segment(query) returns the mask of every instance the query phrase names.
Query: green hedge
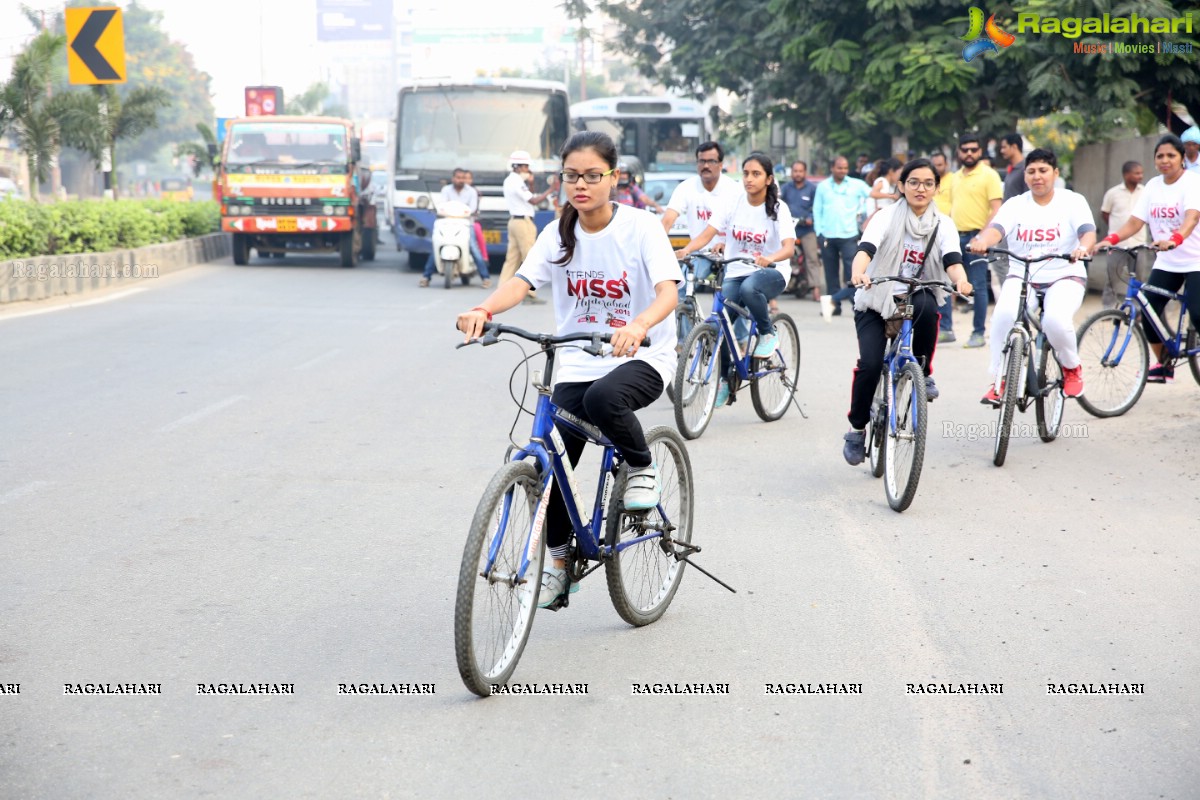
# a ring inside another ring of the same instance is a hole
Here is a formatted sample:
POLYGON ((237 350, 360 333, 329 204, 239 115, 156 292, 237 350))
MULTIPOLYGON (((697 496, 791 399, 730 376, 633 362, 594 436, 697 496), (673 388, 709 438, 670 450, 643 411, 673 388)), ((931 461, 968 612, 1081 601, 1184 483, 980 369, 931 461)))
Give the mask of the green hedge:
POLYGON ((86 200, 39 204, 18 200, 0 200, 0 260, 45 255, 91 253, 133 248, 212 233, 219 229, 219 205, 215 202, 176 202, 161 200, 122 200, 116 201, 86 200))

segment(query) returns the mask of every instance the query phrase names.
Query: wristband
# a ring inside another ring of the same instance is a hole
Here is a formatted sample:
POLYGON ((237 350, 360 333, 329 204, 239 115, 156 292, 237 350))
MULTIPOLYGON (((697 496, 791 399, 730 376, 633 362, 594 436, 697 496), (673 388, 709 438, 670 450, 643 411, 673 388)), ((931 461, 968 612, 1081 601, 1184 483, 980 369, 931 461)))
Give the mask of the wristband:
POLYGON ((1111 245, 1116 245, 1119 240, 1117 234, 1111 233, 1104 238, 1104 242, 1105 242, 1111 245))
POLYGON ((481 307, 475 307, 470 310, 475 311, 480 311, 486 315, 488 323, 492 321, 493 317, 492 313, 481 307))
POLYGON ((1177 231, 1175 231, 1168 237, 1177 247, 1182 245, 1183 241, 1182 235, 1177 231))

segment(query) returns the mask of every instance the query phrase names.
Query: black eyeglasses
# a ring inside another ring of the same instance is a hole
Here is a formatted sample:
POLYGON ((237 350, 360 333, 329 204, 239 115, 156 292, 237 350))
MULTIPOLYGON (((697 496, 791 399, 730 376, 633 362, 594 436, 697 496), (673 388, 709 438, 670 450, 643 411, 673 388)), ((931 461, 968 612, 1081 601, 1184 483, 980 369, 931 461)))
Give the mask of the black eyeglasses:
POLYGON ((717 165, 721 163, 721 159, 697 159, 697 165, 717 165))
POLYGON ((977 146, 972 147, 960 146, 959 150, 964 153, 974 153, 981 152, 981 147, 977 146))
POLYGON ((613 173, 616 169, 611 169, 603 173, 597 172, 578 173, 571 171, 564 171, 559 173, 561 180, 564 184, 576 184, 581 178, 588 184, 597 184, 605 177, 613 173))

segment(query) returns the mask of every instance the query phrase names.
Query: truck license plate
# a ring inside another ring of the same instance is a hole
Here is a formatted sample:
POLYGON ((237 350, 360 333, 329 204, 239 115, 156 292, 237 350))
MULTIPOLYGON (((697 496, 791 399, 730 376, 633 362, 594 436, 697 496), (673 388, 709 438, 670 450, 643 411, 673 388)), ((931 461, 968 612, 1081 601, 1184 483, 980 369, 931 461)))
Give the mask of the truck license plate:
POLYGON ((501 232, 498 230, 484 230, 484 241, 488 244, 501 244, 501 232))

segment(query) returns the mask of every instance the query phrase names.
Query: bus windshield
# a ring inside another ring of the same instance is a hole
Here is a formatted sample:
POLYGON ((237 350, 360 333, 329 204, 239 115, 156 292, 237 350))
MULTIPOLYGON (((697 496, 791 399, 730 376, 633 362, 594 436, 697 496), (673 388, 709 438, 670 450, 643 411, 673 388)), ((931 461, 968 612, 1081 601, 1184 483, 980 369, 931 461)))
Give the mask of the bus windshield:
POLYGON ((397 134, 397 171, 439 171, 448 174, 455 168, 484 172, 508 172, 508 154, 522 148, 530 153, 534 172, 552 171, 557 168, 557 151, 568 136, 568 109, 565 95, 560 92, 529 89, 501 89, 464 86, 420 88, 401 92, 397 134))
POLYGON ((225 162, 231 166, 261 164, 291 165, 296 164, 331 164, 344 165, 348 163, 347 133, 345 127, 335 124, 319 123, 252 122, 234 125, 229 134, 230 141, 225 162))

